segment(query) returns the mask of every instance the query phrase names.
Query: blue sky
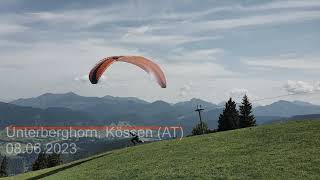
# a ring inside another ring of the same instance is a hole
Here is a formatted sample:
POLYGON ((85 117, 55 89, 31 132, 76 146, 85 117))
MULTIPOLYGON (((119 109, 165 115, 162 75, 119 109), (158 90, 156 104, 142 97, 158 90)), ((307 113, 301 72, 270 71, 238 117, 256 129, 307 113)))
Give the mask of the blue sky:
MULTIPOLYGON (((237 99, 245 93, 255 99, 299 92, 316 92, 320 90, 319 76, 320 62, 320 1, 249 1, 198 1, 194 0, 176 1, 105 1, 99 0, 85 1, 1 0, 0 5, 0 64, 1 100, 8 101, 16 98, 37 96, 46 92, 61 93, 72 91, 85 96, 134 96, 150 101, 159 99, 171 102, 183 101, 195 97, 217 103, 231 96, 237 99), (167 76, 168 88, 164 90, 160 88, 142 71, 131 65, 121 63, 115 64, 105 75, 103 82, 97 86, 90 85, 86 76, 92 66, 103 57, 124 54, 142 55, 151 58, 163 68, 167 76)), ((291 97, 287 100, 302 100, 320 104, 320 95, 316 93, 291 97)), ((264 101, 258 103, 266 104, 276 100, 264 101)))

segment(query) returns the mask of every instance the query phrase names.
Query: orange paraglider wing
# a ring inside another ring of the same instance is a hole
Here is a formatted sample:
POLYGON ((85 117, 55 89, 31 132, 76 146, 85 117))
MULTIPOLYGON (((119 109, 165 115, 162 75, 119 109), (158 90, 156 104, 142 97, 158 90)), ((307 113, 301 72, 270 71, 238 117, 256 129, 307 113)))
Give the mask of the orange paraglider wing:
POLYGON ((163 88, 166 88, 166 79, 164 74, 160 67, 156 64, 150 60, 140 56, 111 56, 113 57, 108 57, 102 60, 97 64, 96 64, 94 68, 90 71, 89 78, 92 84, 97 84, 102 75, 111 64, 117 61, 133 64, 139 67, 148 73, 154 75, 158 84, 163 88))

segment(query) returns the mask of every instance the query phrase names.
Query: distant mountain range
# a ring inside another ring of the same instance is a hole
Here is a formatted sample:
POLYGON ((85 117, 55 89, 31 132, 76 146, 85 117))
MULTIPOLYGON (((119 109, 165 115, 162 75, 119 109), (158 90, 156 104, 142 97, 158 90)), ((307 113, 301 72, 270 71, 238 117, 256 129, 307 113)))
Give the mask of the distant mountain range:
MULTIPOLYGON (((86 124, 95 125, 107 125, 111 123, 126 122, 133 124, 154 125, 182 125, 188 133, 198 121, 198 116, 194 111, 195 107, 199 104, 206 109, 203 113, 203 119, 208 122, 210 128, 216 128, 219 115, 222 112, 223 106, 215 104, 198 99, 192 99, 188 101, 171 104, 163 101, 147 102, 137 98, 127 97, 114 97, 110 96, 100 97, 84 97, 71 92, 64 94, 53 94, 47 93, 35 98, 21 99, 16 100, 9 103, 0 103, 0 117, 1 125, 18 124, 28 125, 33 124, 58 125, 82 125, 86 124)), ((311 104, 306 102, 296 101, 292 102, 286 101, 279 101, 269 105, 256 107, 253 111, 258 124, 262 124, 272 122, 278 120, 282 120, 287 119, 293 116, 313 114, 314 115, 320 114, 320 106, 311 104)))
POLYGON ((54 125, 58 125, 79 124, 88 124, 88 122, 91 118, 89 114, 85 112, 79 111, 75 111, 70 109, 64 108, 55 107, 44 109, 38 109, 38 108, 18 106, 13 104, 4 103, 0 102, 0 126, 3 127, 10 125, 48 125, 46 124, 54 125))
POLYGON ((296 101, 292 102, 280 100, 276 102, 269 105, 263 106, 261 106, 254 108, 254 114, 257 116, 263 116, 270 115, 284 117, 289 117, 298 115, 315 114, 319 114, 320 106, 311 104, 306 102, 296 101))

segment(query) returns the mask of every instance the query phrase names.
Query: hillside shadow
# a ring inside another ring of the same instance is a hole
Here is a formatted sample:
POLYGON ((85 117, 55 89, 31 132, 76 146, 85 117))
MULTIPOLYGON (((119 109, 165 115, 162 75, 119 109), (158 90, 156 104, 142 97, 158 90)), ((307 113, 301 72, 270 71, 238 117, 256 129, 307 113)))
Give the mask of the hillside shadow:
POLYGON ((41 179, 46 177, 57 173, 65 170, 79 165, 83 163, 84 163, 100 158, 111 154, 112 153, 108 153, 106 154, 100 155, 91 159, 85 160, 72 164, 71 164, 67 166, 62 167, 46 173, 30 178, 26 179, 29 180, 36 180, 41 179))

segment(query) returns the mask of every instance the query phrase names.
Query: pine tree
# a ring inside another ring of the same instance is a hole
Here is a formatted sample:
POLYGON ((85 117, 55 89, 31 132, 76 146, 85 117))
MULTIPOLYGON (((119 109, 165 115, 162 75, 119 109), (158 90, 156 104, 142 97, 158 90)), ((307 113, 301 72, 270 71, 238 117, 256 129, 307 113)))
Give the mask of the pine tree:
POLYGON ((7 171, 7 167, 8 161, 6 156, 4 156, 4 158, 2 160, 0 168, 0 177, 7 177, 8 175, 7 171))
POLYGON ((196 127, 194 127, 192 131, 192 135, 202 135, 204 133, 208 133, 209 131, 207 123, 203 122, 201 124, 201 122, 197 124, 196 127))
POLYGON ((242 128, 254 126, 256 125, 256 123, 254 115, 252 115, 252 104, 250 103, 248 98, 246 94, 243 98, 242 103, 243 104, 240 107, 239 125, 241 129, 242 128))
POLYGON ((62 161, 60 155, 61 154, 53 153, 49 155, 48 154, 47 161, 48 164, 47 165, 48 168, 60 165, 61 163, 62 165, 62 161))
POLYGON ((236 108, 236 103, 230 98, 228 102, 225 105, 225 110, 224 108, 222 115, 221 113, 219 119, 218 124, 218 130, 220 131, 224 131, 236 129, 239 127, 239 113, 237 109, 236 108))
POLYGON ((47 164, 48 166, 47 155, 45 153, 41 152, 38 156, 36 160, 35 161, 32 166, 32 170, 34 171, 47 168, 48 167, 47 164))

